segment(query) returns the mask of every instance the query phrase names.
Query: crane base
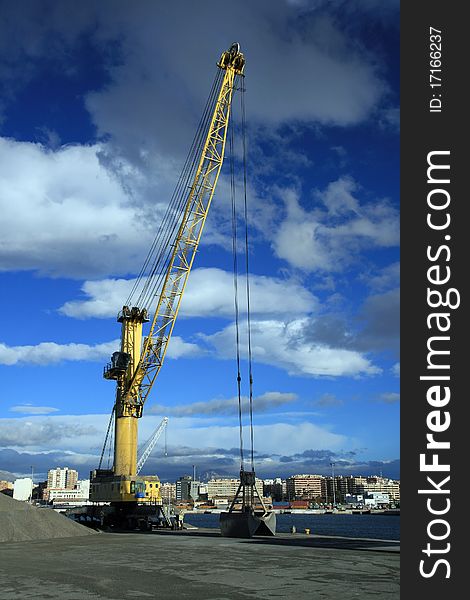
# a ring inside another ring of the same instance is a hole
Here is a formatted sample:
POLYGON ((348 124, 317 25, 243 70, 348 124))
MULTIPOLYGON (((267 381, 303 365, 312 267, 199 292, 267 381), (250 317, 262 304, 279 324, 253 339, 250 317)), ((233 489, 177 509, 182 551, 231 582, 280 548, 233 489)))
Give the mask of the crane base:
POLYGON ((170 510, 166 507, 158 505, 141 504, 125 502, 105 505, 95 505, 72 509, 65 512, 68 517, 80 523, 97 529, 112 530, 124 530, 133 531, 137 529, 143 531, 150 531, 154 528, 179 529, 183 526, 183 516, 170 510))

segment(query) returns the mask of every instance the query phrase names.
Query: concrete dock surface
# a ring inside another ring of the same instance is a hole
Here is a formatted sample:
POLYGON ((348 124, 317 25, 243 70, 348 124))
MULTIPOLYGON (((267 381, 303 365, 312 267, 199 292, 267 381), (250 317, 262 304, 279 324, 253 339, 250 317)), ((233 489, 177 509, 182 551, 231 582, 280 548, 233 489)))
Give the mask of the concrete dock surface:
POLYGON ((141 598, 184 600, 311 599, 331 599, 340 600, 364 597, 380 600, 399 600, 399 542, 294 534, 279 534, 272 538, 257 537, 250 540, 223 538, 215 529, 198 529, 174 532, 110 533, 81 537, 4 543, 0 547, 0 598, 7 600, 31 599, 64 599, 71 600, 98 599, 117 600, 141 598))

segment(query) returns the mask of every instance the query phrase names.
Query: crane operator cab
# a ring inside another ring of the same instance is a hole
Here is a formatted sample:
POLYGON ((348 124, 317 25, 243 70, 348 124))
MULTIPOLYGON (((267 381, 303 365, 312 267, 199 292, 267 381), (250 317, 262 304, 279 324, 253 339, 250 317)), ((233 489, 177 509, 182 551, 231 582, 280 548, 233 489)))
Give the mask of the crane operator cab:
POLYGON ((114 379, 116 380, 126 372, 128 368, 131 361, 131 355, 125 352, 116 351, 112 354, 110 362, 106 365, 104 369, 103 376, 106 379, 114 379))

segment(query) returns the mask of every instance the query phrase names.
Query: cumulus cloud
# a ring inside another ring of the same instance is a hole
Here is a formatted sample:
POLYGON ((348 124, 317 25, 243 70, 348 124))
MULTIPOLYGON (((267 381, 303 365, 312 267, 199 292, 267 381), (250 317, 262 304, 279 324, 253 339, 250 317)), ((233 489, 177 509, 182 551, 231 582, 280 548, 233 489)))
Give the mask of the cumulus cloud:
POLYGON ((180 336, 172 336, 170 344, 169 344, 166 356, 171 359, 186 358, 196 358, 204 356, 206 354, 206 350, 194 343, 184 341, 180 336))
POLYGON ((11 365, 21 364, 44 365, 53 364, 62 361, 93 361, 102 360, 109 357, 117 348, 118 350, 120 343, 118 339, 113 341, 100 344, 92 345, 72 343, 68 344, 58 344, 54 342, 43 342, 37 345, 14 346, 10 346, 0 343, 0 364, 11 365))
MULTIPOLYGON (((0 419, 0 446, 9 448, 8 452, 63 453, 73 453, 74 462, 93 463, 90 468, 96 468, 100 455, 109 415, 98 415, 62 416, 35 416, 12 419, 0 419)), ((168 452, 170 456, 175 447, 175 459, 206 454, 232 462, 238 458, 239 430, 236 416, 227 414, 216 417, 209 415, 203 420, 193 416, 182 416, 177 419, 171 418, 167 428, 168 452), (186 448, 185 452, 180 452, 182 445, 186 448)), ((336 451, 348 444, 348 437, 311 422, 300 421, 295 424, 279 422, 260 425, 255 424, 254 430, 255 444, 258 456, 278 455, 281 447, 286 454, 304 452, 314 438, 317 448, 330 448, 336 451)), ((147 411, 139 423, 139 446, 149 437, 160 423, 161 417, 147 411)), ((249 432, 245 430, 244 445, 249 448, 249 432)), ((11 471, 16 471, 5 461, 4 468, 11 471)), ((274 395, 270 401, 276 401, 274 395)))
POLYGON ((203 29, 207 34, 198 38, 198 66, 213 65, 230 38, 238 39, 241 25, 243 29, 242 49, 247 53, 247 72, 256 73, 256 77, 250 79, 250 115, 253 120, 274 125, 286 122, 310 121, 328 124, 351 125, 366 119, 380 102, 386 89, 372 58, 344 35, 329 17, 304 19, 302 31, 296 26, 299 11, 280 3, 273 12, 271 3, 265 0, 255 4, 243 2, 232 5, 230 20, 223 34, 207 31, 207 22, 218 8, 216 1, 211 0, 201 5, 185 5, 185 19, 181 19, 181 5, 169 5, 163 13, 158 6, 149 2, 139 3, 139 10, 128 11, 124 6, 114 6, 112 14, 106 13, 107 28, 115 26, 119 31, 125 61, 112 70, 113 81, 106 88, 89 94, 86 103, 101 133, 112 134, 118 145, 139 160, 142 153, 141 139, 157 140, 146 144, 148 153, 164 139, 170 152, 179 146, 185 131, 194 129, 194 106, 201 106, 209 85, 209 76, 201 76, 200 68, 187 71, 187 45, 183 40, 192 39, 194 31, 203 29), (165 56, 163 69, 148 68, 153 56, 165 56), (269 95, 269 102, 265 101, 267 90, 277 90, 269 95), (279 86, 279 72, 283 72, 283 85, 279 86), (135 110, 127 111, 131 103, 135 110), (248 9, 251 17, 246 19, 248 9))
MULTIPOLYGON (((257 321, 252 321, 252 349, 254 361, 275 366, 284 369, 290 374, 309 376, 351 376, 374 375, 382 371, 375 366, 361 353, 341 347, 335 347, 305 337, 305 330, 310 322, 308 317, 287 322, 271 320, 257 321)), ((235 336, 235 325, 231 324, 222 330, 214 334, 201 336, 206 342, 214 348, 218 356, 228 358, 233 356, 233 347, 235 336)), ((245 322, 241 327, 242 339, 246 339, 247 332, 245 322)), ((243 352, 243 343, 241 347, 243 352)))
POLYGON ((223 31, 206 27, 219 7, 217 0, 208 0, 202 4, 185 3, 183 20, 181 3, 170 4, 164 8, 150 0, 142 0, 131 11, 125 2, 78 3, 67 1, 47 5, 47 11, 41 10, 42 3, 23 2, 22 11, 8 10, 0 35, 2 55, 7 58, 2 74, 8 82, 9 100, 34 75, 36 62, 41 59, 52 59, 61 66, 65 76, 72 77, 78 66, 70 64, 69 55, 85 38, 107 68, 108 81, 106 87, 89 91, 86 104, 100 133, 111 137, 117 153, 122 153, 135 162, 145 161, 157 148, 171 155, 187 137, 187 131, 194 131, 198 113, 210 86, 210 73, 221 52, 243 31, 242 48, 247 54, 247 72, 257 74, 250 78, 249 110, 252 120, 276 126, 288 122, 315 122, 324 124, 353 125, 368 118, 385 97, 387 88, 378 67, 379 58, 373 56, 359 43, 358 38, 343 31, 335 14, 344 7, 330 6, 305 13, 304 7, 279 2, 274 12, 270 0, 242 1, 231 6, 230 19, 223 31), (188 69, 188 47, 198 47, 198 67, 188 69), (8 67, 20 59, 23 66, 20 76, 8 67), (154 69, 155 57, 159 57, 159 69, 154 69), (279 73, 283 73, 283 83, 279 86, 279 73))
POLYGON ((16 270, 33 269, 52 276, 85 276, 114 273, 126 273, 137 266, 151 241, 151 235, 142 224, 137 211, 121 186, 99 162, 100 146, 66 146, 55 152, 46 150, 41 144, 16 141, 0 138, 0 171, 2 214, 0 225, 0 270, 16 270))
MULTIPOLYGON (((358 376, 379 374, 382 370, 373 364, 366 354, 391 349, 397 350, 399 338, 398 309, 398 290, 368 297, 355 319, 353 329, 343 315, 325 314, 318 317, 305 316, 288 320, 266 319, 252 319, 252 357, 257 362, 275 366, 295 375, 314 376, 358 376)), ((8 346, 0 343, 0 363, 11 365, 25 363, 44 365, 66 360, 74 361, 81 360, 93 361, 107 359, 119 346, 119 340, 95 345, 79 344, 60 344, 46 342, 33 346, 8 346)), ((199 343, 188 342, 177 336, 173 336, 168 351, 169 358, 211 356, 224 359, 233 357, 236 324, 232 323, 213 334, 198 333, 199 343)), ((208 307, 201 301, 202 293, 193 297, 185 316, 201 316, 208 314, 224 317, 224 299, 219 297, 211 301, 213 292, 207 291, 208 307), (200 306, 198 302, 202 303, 203 310, 195 314, 190 312, 200 306)), ((240 324, 241 353, 245 358, 247 343, 246 321, 240 324)), ((276 303, 267 299, 265 307, 267 313, 271 305, 277 311, 276 303)), ((275 300, 285 308, 284 299, 280 293, 275 300)), ((299 295, 298 307, 307 307, 299 295)), ((310 299, 307 292, 304 298, 310 299)))
MULTIPOLYGON (((162 9, 153 2, 143 1, 132 11, 123 3, 114 3, 110 12, 108 2, 78 5, 65 2, 48 6, 47 17, 32 3, 25 3, 20 14, 8 10, 8 18, 0 26, 0 46, 7 59, 1 74, 10 82, 11 102, 16 89, 34 75, 37 61, 53 59, 66 76, 73 76, 76 65, 70 65, 70 53, 86 39, 106 66, 106 86, 89 92, 85 103, 103 141, 96 145, 59 148, 57 134, 41 125, 51 151, 37 144, 7 140, 0 141, 0 176, 5 182, 0 193, 5 206, 0 234, 5 243, 0 249, 0 270, 34 269, 49 275, 91 278, 132 273, 141 264, 152 235, 181 166, 182 150, 187 148, 211 80, 201 76, 199 69, 188 69, 187 48, 198 22, 202 27, 218 5, 212 0, 201 5, 187 5, 183 22, 179 3, 162 9), (17 65, 21 57, 22 73, 15 85, 8 64, 17 65), (158 69, 151 68, 155 56, 165 57, 158 69)), ((253 4, 244 3, 231 7, 230 29, 234 36, 243 22, 244 42, 249 50, 247 59, 255 76, 250 83, 249 111, 254 127, 272 131, 286 123, 315 123, 353 125, 371 116, 387 88, 372 57, 342 32, 334 18, 313 14, 298 28, 299 9, 281 4, 274 13, 268 0, 253 4), (283 86, 278 85, 278 72, 283 72, 283 86), (266 90, 276 90, 269 98, 266 103, 266 90), (246 21, 247 8, 253 17, 246 21)), ((213 65, 227 42, 227 34, 211 30, 197 40, 199 65, 213 65)), ((225 222, 213 207, 202 243, 226 244, 221 225, 225 222)), ((289 245, 289 226, 284 223, 278 253, 284 259, 289 245)), ((300 242, 309 248, 312 225, 299 227, 300 242)), ((367 220, 356 220, 360 235, 369 235, 367 220)), ((262 214, 255 207, 257 227, 265 231, 262 214)))
MULTIPOLYGON (((233 274, 218 268, 200 268, 192 271, 181 305, 179 317, 234 317, 234 307, 233 274)), ((295 282, 268 276, 250 275, 251 310, 253 314, 277 315, 286 313, 299 314, 310 312, 317 307, 317 300, 307 289, 295 282), (284 301, 287 296, 291 299, 288 304, 284 301)), ((59 309, 61 313, 74 318, 105 317, 114 316, 122 307, 123 301, 131 290, 135 280, 115 279, 107 279, 95 281, 86 281, 81 289, 88 298, 84 300, 76 300, 67 302, 59 309)), ((246 279, 242 274, 239 279, 239 288, 242 292, 239 299, 240 311, 246 311, 246 297, 245 293, 246 279)))
POLYGON ((56 418, 50 417, 45 419, 38 417, 30 417, 32 418, 0 419, 0 446, 25 447, 32 447, 41 446, 44 448, 50 448, 67 440, 74 438, 86 437, 93 436, 99 433, 99 430, 91 424, 84 423, 81 418, 56 418))
MULTIPOLYGON (((284 448, 286 453, 302 451, 311 444, 311 439, 315 440, 318 447, 338 449, 344 446, 348 441, 347 436, 329 431, 330 430, 311 422, 301 421, 295 424, 280 422, 260 425, 255 424, 254 429, 255 445, 258 452, 265 454, 278 454, 280 448, 284 448)), ((173 440, 184 440, 186 446, 193 448, 237 448, 239 441, 239 427, 235 420, 226 425, 219 424, 209 421, 204 427, 199 418, 183 417, 178 419, 170 420, 168 427, 168 440, 171 445, 173 440)), ((245 447, 249 447, 248 431, 246 431, 245 447)), ((144 440, 146 434, 142 434, 144 440)))
POLYGON ((357 254, 371 248, 396 246, 399 242, 399 225, 398 212, 387 199, 373 202, 360 202, 355 195, 358 190, 357 184, 350 177, 343 177, 328 185, 324 191, 316 194, 320 204, 312 211, 305 210, 300 204, 298 193, 293 189, 278 190, 278 194, 282 197, 286 208, 286 217, 281 223, 272 242, 272 246, 277 256, 285 260, 292 266, 305 271, 318 271, 339 272, 356 260, 357 254))
MULTIPOLYGON (((79 470, 80 477, 87 478, 90 470, 98 465, 109 415, 96 414, 75 416, 34 416, 0 420, 0 462, 5 470, 18 475, 29 475, 33 464, 36 477, 45 476, 50 468, 66 465, 79 470)), ((329 463, 333 460, 337 466, 336 471, 346 474, 373 474, 382 471, 390 476, 398 473, 397 461, 361 459, 356 443, 347 436, 311 422, 300 419, 294 424, 279 422, 254 426, 256 472, 265 477, 286 476, 301 472, 331 473, 329 463)), ((163 479, 174 481, 184 473, 192 473, 192 465, 197 465, 199 475, 236 475, 239 469, 239 431, 236 417, 227 413, 217 418, 207 413, 205 420, 192 416, 183 416, 177 419, 171 418, 167 429, 167 455, 163 455, 163 446, 160 442, 146 464, 145 473, 157 474, 163 479)), ((148 439, 161 421, 161 416, 147 412, 139 422, 139 444, 148 439)), ((246 435, 244 439, 245 448, 249 448, 249 439, 246 435)))
MULTIPOLYGON (((56 277, 93 278, 133 274, 140 268, 162 220, 179 175, 181 164, 164 155, 155 155, 145 169, 132 165, 122 157, 111 158, 109 143, 102 142, 91 145, 69 145, 51 149, 40 143, 22 142, 0 137, 0 202, 2 213, 0 225, 0 271, 36 270, 43 275, 56 277)), ((223 175, 219 182, 217 196, 209 214, 201 244, 214 245, 230 250, 231 244, 229 193, 229 183, 223 175)), ((248 186, 255 222, 260 228, 264 222, 260 215, 266 212, 255 192, 248 186)), ((109 280, 118 292, 119 283, 125 289, 127 280, 109 280)), ((100 313, 99 303, 95 303, 94 311, 100 313)), ((109 294, 103 282, 102 291, 109 294)))
POLYGON ((393 289, 383 293, 370 295, 366 298, 356 314, 352 317, 347 318, 343 314, 331 313, 322 315, 321 318, 311 318, 305 321, 305 325, 302 329, 302 335, 305 342, 324 344, 334 347, 340 347, 360 352, 380 352, 387 350, 396 354, 399 350, 399 336, 400 332, 399 317, 399 289, 393 289))
MULTIPOLYGON (((58 344, 54 342, 44 342, 37 345, 10 346, 0 343, 0 364, 9 365, 25 364, 45 366, 63 361, 99 361, 108 360, 112 353, 120 348, 120 340, 114 341, 93 345, 73 343, 65 344, 58 344)), ((175 359, 182 357, 196 357, 202 355, 203 351, 195 344, 186 342, 178 336, 174 336, 168 350, 167 357, 175 359)))

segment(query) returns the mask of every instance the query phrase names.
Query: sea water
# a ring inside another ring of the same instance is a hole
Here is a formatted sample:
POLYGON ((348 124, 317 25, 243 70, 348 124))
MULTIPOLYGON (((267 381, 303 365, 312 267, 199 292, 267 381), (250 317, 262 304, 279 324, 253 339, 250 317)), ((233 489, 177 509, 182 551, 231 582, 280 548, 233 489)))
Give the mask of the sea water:
MULTIPOLYGON (((339 514, 276 514, 277 532, 282 533, 289 533, 294 525, 297 532, 301 533, 308 528, 311 534, 391 540, 400 540, 400 517, 396 515, 370 514, 339 514)), ((208 514, 185 513, 184 522, 197 527, 214 528, 219 528, 219 514, 213 513, 208 514)))

